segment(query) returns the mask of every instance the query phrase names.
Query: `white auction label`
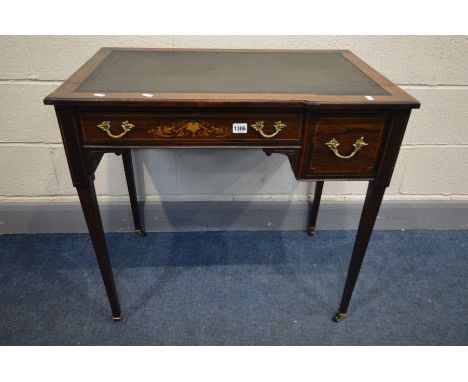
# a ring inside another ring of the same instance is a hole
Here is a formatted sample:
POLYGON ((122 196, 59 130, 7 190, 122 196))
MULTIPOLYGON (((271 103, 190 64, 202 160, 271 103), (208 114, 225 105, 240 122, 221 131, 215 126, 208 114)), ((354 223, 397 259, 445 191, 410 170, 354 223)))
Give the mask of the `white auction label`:
POLYGON ((236 134, 241 133, 247 133, 248 124, 246 123, 233 123, 232 130, 232 132, 236 134))

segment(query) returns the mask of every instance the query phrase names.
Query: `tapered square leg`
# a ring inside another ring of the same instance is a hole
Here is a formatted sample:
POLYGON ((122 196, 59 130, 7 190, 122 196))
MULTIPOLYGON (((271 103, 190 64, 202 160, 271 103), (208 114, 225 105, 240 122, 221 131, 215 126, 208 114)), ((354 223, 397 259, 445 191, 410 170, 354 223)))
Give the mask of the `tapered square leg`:
POLYGON ((124 168, 129 195, 131 206, 133 218, 134 222, 135 232, 142 237, 146 235, 141 222, 142 222, 138 203, 136 190, 134 176, 133 165, 132 161, 131 150, 130 149, 122 151, 122 156, 124 168))
POLYGON ((369 184, 356 238, 345 284, 339 309, 333 318, 333 322, 340 322, 346 317, 351 298, 363 261, 369 242, 380 207, 385 191, 386 187, 378 186, 371 180, 369 184))
POLYGON ((104 283, 109 302, 111 307, 113 320, 120 320, 122 317, 121 310, 116 289, 110 260, 107 247, 98 204, 93 181, 91 179, 89 185, 82 187, 77 187, 78 194, 89 232, 102 278, 104 283))
POLYGON ((316 223, 318 215, 320 204, 321 198, 324 182, 322 181, 317 181, 316 183, 313 202, 311 208, 310 206, 307 233, 312 236, 315 234, 316 223))

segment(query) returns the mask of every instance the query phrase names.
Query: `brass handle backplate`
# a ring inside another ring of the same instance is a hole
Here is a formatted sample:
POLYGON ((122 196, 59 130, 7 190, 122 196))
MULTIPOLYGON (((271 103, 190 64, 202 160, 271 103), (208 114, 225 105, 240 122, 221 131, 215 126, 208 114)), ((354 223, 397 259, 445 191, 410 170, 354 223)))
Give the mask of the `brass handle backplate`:
POLYGON ((277 135, 280 131, 284 129, 287 125, 281 121, 277 121, 272 125, 275 129, 275 131, 274 132, 270 134, 266 134, 263 130, 265 123, 264 121, 258 121, 253 124, 250 126, 260 133, 261 136, 265 138, 271 138, 277 135))
POLYGON ((97 127, 108 134, 108 136, 114 139, 118 139, 124 136, 136 126, 128 121, 123 121, 121 125, 122 129, 123 129, 122 133, 116 135, 111 132, 110 130, 111 126, 111 122, 109 121, 104 121, 97 125, 97 127))
POLYGON ((347 155, 343 155, 338 152, 338 146, 341 144, 334 138, 325 144, 336 156, 342 159, 349 159, 356 155, 357 152, 363 148, 363 147, 369 145, 365 142, 364 141, 364 137, 359 138, 361 139, 357 139, 353 145, 354 146, 354 150, 351 154, 347 155))

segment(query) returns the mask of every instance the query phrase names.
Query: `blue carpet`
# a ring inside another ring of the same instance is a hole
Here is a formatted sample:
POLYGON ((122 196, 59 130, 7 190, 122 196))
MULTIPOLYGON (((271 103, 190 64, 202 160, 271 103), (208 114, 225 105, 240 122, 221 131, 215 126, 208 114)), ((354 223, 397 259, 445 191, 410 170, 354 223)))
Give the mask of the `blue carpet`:
POLYGON ((331 321, 339 302, 355 234, 351 231, 318 231, 315 237, 309 237, 304 232, 221 232, 153 233, 142 239, 132 234, 114 233, 107 235, 117 285, 125 319, 117 324, 111 321, 109 308, 88 235, 81 234, 0 235, 0 344, 5 345, 349 345, 468 345, 467 315, 468 231, 378 231, 374 232, 350 308, 350 316, 338 325, 331 321))

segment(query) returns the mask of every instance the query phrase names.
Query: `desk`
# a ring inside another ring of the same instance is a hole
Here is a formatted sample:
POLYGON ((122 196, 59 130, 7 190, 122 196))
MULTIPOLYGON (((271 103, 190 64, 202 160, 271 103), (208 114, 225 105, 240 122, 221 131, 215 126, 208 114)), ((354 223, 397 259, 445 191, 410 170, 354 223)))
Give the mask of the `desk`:
POLYGON ((183 50, 103 48, 56 90, 44 99, 44 103, 55 107, 73 184, 77 190, 111 308, 113 319, 119 321, 122 317, 94 186, 94 173, 103 155, 110 152, 122 155, 136 233, 144 236, 134 179, 131 150, 141 148, 241 148, 262 149, 268 155, 275 153, 287 155, 296 180, 317 182, 307 232, 314 234, 324 180, 369 180, 368 188, 339 309, 333 319, 337 322, 346 317, 347 311, 385 190, 389 185, 411 110, 420 106, 419 102, 350 52, 342 50, 331 51, 305 50, 284 51, 234 50, 183 50))

